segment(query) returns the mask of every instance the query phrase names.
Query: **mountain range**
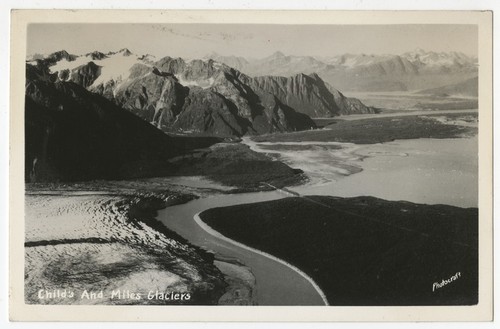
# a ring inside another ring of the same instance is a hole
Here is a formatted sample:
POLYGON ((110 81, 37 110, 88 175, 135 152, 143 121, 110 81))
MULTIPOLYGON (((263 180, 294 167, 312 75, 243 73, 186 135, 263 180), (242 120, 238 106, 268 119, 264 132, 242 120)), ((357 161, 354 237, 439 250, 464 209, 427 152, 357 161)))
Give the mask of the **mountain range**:
POLYGON ((205 148, 228 138, 279 132, 297 131, 316 127, 310 116, 325 117, 355 113, 374 113, 375 109, 363 105, 359 100, 346 97, 315 74, 297 74, 290 77, 268 76, 253 78, 227 65, 211 60, 189 60, 167 57, 158 59, 150 55, 137 56, 126 48, 115 52, 104 53, 96 51, 79 56, 60 51, 47 55, 37 55, 27 60, 26 67, 25 104, 25 176, 27 182, 74 181, 97 179, 120 179, 172 175, 182 171, 182 162, 174 160, 188 156, 195 157, 196 149, 205 148))
POLYGON ((449 84, 459 83, 468 79, 477 77, 477 59, 458 52, 436 52, 418 49, 398 55, 388 55, 346 54, 327 57, 299 56, 286 55, 281 52, 277 52, 267 57, 260 59, 249 59, 233 56, 225 56, 214 53, 208 54, 205 58, 232 65, 250 76, 273 75, 288 76, 300 73, 317 73, 322 79, 336 88, 345 91, 415 91, 423 89, 440 87, 449 84))
POLYGON ((148 55, 138 56, 126 49, 115 52, 103 53, 98 51, 78 56, 61 51, 42 57, 32 58, 27 61, 27 66, 35 67, 39 74, 33 78, 56 82, 73 82, 131 112, 163 131, 176 134, 206 135, 227 137, 302 130, 316 128, 310 117, 330 117, 342 114, 365 113, 375 113, 375 109, 366 106, 356 99, 346 97, 315 74, 298 73, 289 77, 271 76, 251 77, 228 65, 212 60, 185 60, 181 58, 164 57, 158 60, 154 56, 148 55))
POLYGON ((151 55, 137 55, 125 48, 115 52, 92 52, 82 55, 74 55, 63 50, 47 55, 34 55, 26 61, 25 138, 26 181, 114 179, 168 175, 180 170, 169 160, 220 141, 225 137, 235 137, 312 129, 316 127, 313 118, 366 113, 375 113, 377 109, 365 106, 359 99, 347 97, 325 80, 330 71, 346 85, 356 79, 370 82, 370 76, 377 77, 378 86, 404 88, 408 86, 401 81, 391 80, 395 75, 413 80, 427 76, 472 75, 471 79, 444 87, 432 88, 432 84, 428 84, 427 93, 477 95, 477 69, 472 59, 462 54, 413 53, 402 56, 367 56, 350 55, 319 59, 311 57, 287 56, 281 53, 259 60, 250 60, 240 57, 225 57, 214 54, 209 58, 189 60, 167 56, 159 59, 151 55))

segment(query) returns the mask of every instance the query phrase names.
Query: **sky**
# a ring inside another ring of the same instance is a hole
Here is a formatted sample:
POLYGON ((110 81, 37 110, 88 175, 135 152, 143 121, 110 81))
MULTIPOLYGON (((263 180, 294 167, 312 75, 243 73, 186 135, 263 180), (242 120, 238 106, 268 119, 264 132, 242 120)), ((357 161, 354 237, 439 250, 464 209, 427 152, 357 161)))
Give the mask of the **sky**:
POLYGON ((232 55, 250 58, 260 58, 268 56, 279 50, 287 55, 332 56, 348 53, 359 54, 400 54, 420 48, 429 51, 445 52, 452 51, 462 52, 470 56, 476 57, 478 52, 478 43, 477 27, 473 25, 284 25, 242 24, 33 24, 28 27, 27 50, 28 55, 36 53, 45 54, 64 49, 70 53, 78 55, 98 50, 102 52, 116 51, 125 47, 137 55, 150 54, 160 57, 167 56, 189 58, 200 58, 213 52, 223 55, 232 55))

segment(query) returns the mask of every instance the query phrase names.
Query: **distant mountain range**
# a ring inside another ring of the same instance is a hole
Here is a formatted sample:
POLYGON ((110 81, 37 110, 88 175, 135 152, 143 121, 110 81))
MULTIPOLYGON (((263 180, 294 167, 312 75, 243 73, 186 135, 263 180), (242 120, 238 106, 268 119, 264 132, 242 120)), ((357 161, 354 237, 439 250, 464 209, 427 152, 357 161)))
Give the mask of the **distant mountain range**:
POLYGON ((135 114, 160 129, 171 133, 222 136, 242 136, 246 134, 259 134, 301 130, 314 128, 315 124, 310 117, 329 117, 342 114, 365 113, 375 113, 375 109, 366 106, 356 99, 346 97, 315 74, 298 73, 286 78, 278 76, 266 76, 253 78, 228 65, 212 60, 193 60, 187 61, 181 58, 164 57, 158 60, 151 55, 137 56, 125 48, 117 52, 103 53, 97 51, 79 56, 60 51, 46 56, 38 56, 27 61, 28 66, 36 68, 37 73, 30 78, 56 82, 73 82, 96 94, 103 96, 117 105, 135 114))
POLYGON ((478 76, 477 59, 458 52, 434 52, 418 49, 399 55, 382 55, 348 54, 329 57, 291 56, 278 52, 261 59, 246 59, 242 57, 224 56, 213 53, 204 57, 235 67, 251 76, 271 75, 288 76, 300 73, 317 73, 319 77, 336 88, 345 91, 395 91, 418 90, 439 87, 449 84, 458 83, 478 76))

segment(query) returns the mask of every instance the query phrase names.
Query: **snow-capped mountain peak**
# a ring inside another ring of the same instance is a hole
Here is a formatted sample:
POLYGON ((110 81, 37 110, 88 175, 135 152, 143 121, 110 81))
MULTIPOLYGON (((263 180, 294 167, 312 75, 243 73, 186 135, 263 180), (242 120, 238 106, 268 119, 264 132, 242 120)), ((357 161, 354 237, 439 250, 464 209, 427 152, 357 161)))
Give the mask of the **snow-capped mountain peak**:
POLYGON ((464 54, 460 52, 442 52, 426 51, 420 48, 418 48, 413 51, 402 54, 401 57, 406 59, 414 64, 430 66, 431 67, 441 66, 448 67, 455 65, 462 66, 475 63, 475 59, 464 54))
POLYGON ((49 74, 57 74, 60 80, 65 80, 70 79, 71 74, 92 63, 94 68, 93 74, 88 72, 84 75, 92 74, 93 78, 89 88, 94 88, 100 85, 104 85, 111 81, 118 85, 129 77, 131 68, 137 64, 151 66, 155 59, 153 55, 145 55, 140 57, 132 53, 126 47, 118 51, 105 54, 98 51, 94 51, 80 56, 69 54, 66 50, 59 51, 35 60, 27 61, 27 64, 37 65, 38 61, 42 61, 47 68, 49 74), (97 65, 98 72, 95 70, 97 65))

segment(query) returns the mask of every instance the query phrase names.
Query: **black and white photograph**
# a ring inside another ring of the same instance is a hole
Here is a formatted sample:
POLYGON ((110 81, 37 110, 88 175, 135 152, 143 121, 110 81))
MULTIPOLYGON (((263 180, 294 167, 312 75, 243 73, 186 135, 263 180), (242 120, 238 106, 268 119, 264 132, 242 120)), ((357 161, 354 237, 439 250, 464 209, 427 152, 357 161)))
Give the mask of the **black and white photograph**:
MULTIPOLYGON (((192 18, 183 23, 170 19, 86 22, 80 19, 26 23, 23 51, 18 58, 23 75, 11 77, 24 91, 21 102, 21 152, 22 208, 15 221, 22 226, 19 247, 22 288, 17 302, 29 307, 65 306, 77 313, 77 306, 119 306, 123 312, 134 312, 130 306, 162 306, 172 312, 177 307, 214 306, 213 310, 236 305, 241 312, 266 306, 314 306, 326 312, 341 307, 466 307, 470 310, 492 302, 481 291, 481 276, 491 277, 491 259, 480 264, 481 254, 491 255, 491 191, 481 192, 480 182, 491 184, 491 121, 491 104, 480 97, 491 94, 491 77, 479 72, 491 63, 482 62, 481 25, 459 20, 427 23, 401 23, 395 11, 387 20, 341 22, 276 22, 263 20, 231 22, 192 18), (480 157, 480 145, 490 149, 480 157)), ((470 12, 475 21, 491 24, 491 14, 470 12)))

